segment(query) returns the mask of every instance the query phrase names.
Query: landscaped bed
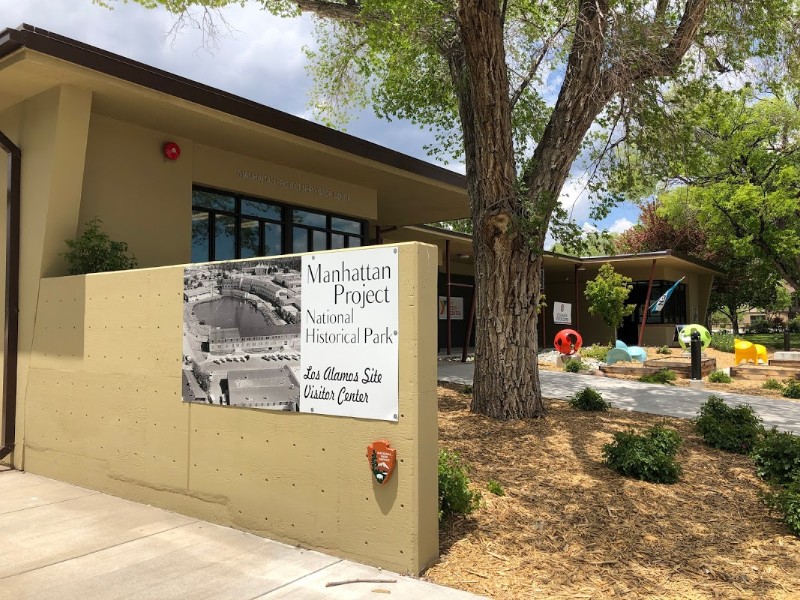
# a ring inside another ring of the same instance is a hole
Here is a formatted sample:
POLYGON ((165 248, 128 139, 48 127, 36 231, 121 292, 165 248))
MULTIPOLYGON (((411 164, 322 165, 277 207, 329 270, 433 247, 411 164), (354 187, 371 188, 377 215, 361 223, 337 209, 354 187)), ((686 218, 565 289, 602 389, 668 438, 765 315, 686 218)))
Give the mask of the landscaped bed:
POLYGON ((750 458, 729 454, 707 447, 694 432, 691 422, 617 410, 600 413, 581 412, 562 402, 553 402, 548 419, 504 423, 468 413, 469 397, 455 389, 439 388, 440 446, 458 452, 471 467, 472 487, 484 495, 480 508, 468 517, 453 517, 442 523, 440 534, 441 560, 424 574, 430 581, 497 598, 795 598, 800 588, 800 541, 767 509, 758 494, 768 489, 755 475, 750 458), (648 426, 661 422, 677 429, 685 440, 677 455, 684 469, 681 481, 672 485, 646 483, 621 477, 603 465, 601 447, 612 440, 612 432, 648 426), (506 496, 496 496, 485 490, 490 479, 498 481, 506 496))
MULTIPOLYGON (((725 391, 735 393, 768 397, 790 401, 798 400, 783 397, 780 390, 764 389, 762 380, 755 380, 735 379, 730 384, 712 383, 705 377, 705 388, 710 391, 725 391)), ((720 351, 709 347, 704 352, 705 356, 716 359, 716 369, 722 370, 734 366, 734 354, 720 351)), ((659 355, 656 348, 647 347, 648 358, 666 358, 682 356, 683 352, 682 348, 670 348, 670 355, 659 355)), ((539 365, 541 369, 563 371, 563 368, 556 366, 554 362, 551 363, 540 361, 539 365)), ((674 381, 674 385, 689 386, 689 380, 678 378, 674 381)), ((606 376, 627 379, 638 379, 637 376, 606 374, 606 376)), ((615 363, 619 364, 630 364, 637 367, 640 363, 615 363)), ((770 350, 768 355, 772 355, 774 351, 770 350)))

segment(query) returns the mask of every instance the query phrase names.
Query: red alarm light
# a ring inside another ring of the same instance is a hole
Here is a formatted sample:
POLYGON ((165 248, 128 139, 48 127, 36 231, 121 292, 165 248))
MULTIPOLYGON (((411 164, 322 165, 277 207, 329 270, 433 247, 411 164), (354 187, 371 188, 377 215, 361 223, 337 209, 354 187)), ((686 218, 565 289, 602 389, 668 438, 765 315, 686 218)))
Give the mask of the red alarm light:
POLYGON ((178 144, 174 142, 166 142, 163 147, 163 151, 164 155, 167 159, 172 161, 177 160, 180 156, 181 150, 178 144))

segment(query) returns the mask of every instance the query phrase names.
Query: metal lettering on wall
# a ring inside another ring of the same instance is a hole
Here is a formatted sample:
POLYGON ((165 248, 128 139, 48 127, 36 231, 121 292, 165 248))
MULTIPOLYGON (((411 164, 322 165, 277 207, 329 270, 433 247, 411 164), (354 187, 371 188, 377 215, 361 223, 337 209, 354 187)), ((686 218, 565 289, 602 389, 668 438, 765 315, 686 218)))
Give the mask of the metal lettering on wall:
POLYGON ((256 173, 240 169, 236 171, 238 177, 270 185, 328 198, 349 202, 351 198, 349 194, 333 190, 320 186, 316 186, 275 176, 256 173))
POLYGON ((292 257, 281 257, 188 266, 184 272, 184 306, 182 396, 186 402, 333 415, 396 421, 398 417, 398 249, 386 247, 292 257))

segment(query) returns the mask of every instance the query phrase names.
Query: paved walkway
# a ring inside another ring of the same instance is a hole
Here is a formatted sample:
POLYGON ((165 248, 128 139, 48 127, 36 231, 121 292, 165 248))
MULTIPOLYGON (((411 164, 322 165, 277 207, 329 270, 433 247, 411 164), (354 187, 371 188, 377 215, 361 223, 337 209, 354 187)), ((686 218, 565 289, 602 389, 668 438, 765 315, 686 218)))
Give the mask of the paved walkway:
POLYGON ((12 470, 0 470, 0 537, 4 553, 0 565, 0 600, 110 599, 178 599, 271 600, 360 599, 385 597, 445 600, 470 600, 477 596, 316 552, 274 542, 260 537, 39 476, 12 470), (354 583, 326 588, 325 583, 353 579, 395 579, 397 583, 354 583))
MULTIPOLYGON (((730 405, 749 403, 762 419, 766 428, 775 426, 779 429, 800 434, 800 402, 716 391, 692 389, 685 387, 641 383, 637 381, 553 371, 540 370, 540 379, 543 395, 550 398, 565 400, 584 387, 590 386, 598 390, 609 403, 618 408, 647 413, 686 418, 696 417, 701 406, 712 393, 721 397, 730 405)), ((474 364, 449 361, 438 361, 438 381, 466 384, 472 384, 474 364)))

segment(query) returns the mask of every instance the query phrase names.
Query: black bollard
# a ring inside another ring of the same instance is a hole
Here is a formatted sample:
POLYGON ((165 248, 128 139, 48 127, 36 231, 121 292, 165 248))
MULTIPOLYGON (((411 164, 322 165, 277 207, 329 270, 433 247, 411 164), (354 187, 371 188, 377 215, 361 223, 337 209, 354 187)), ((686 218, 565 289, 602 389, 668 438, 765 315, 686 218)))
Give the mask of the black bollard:
POLYGON ((784 329, 783 344, 783 350, 788 352, 791 348, 790 343, 790 333, 787 327, 784 329))
POLYGON ((702 380, 701 353, 702 346, 699 332, 695 331, 691 331, 691 341, 690 345, 691 349, 691 380, 702 380))

